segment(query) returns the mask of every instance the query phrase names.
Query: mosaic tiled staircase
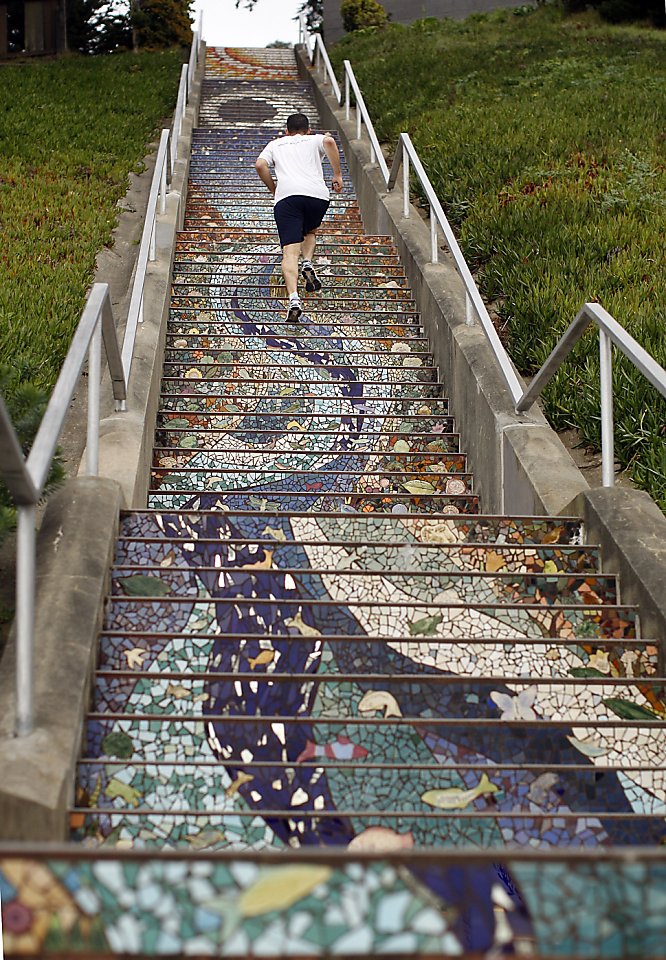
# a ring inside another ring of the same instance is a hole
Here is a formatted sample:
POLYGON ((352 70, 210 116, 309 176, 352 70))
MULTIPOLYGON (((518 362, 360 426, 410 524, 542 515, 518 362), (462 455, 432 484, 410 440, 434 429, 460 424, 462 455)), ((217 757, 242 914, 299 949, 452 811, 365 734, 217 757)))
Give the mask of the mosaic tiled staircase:
POLYGON ((61 870, 74 916, 103 903, 106 917, 94 929, 99 951, 154 954, 476 956, 492 948, 538 956, 659 956, 666 877, 658 866, 628 873, 611 866, 423 860, 419 851, 518 847, 541 851, 662 843, 666 825, 663 718, 654 642, 640 637, 635 609, 621 603, 615 578, 600 572, 599 556, 575 518, 509 518, 483 515, 413 300, 390 238, 365 236, 345 166, 345 192, 333 199, 316 252, 324 290, 306 297, 306 314, 299 325, 287 325, 270 199, 254 173, 253 159, 295 109, 305 109, 318 127, 307 84, 298 80, 291 51, 209 51, 200 127, 195 133, 186 221, 178 240, 149 509, 124 515, 71 824, 74 840, 105 852, 161 848, 198 854, 185 863, 117 862, 61 870), (287 863, 271 867, 244 859, 244 851, 345 849, 349 860, 367 851, 408 854, 407 865, 287 863), (634 902, 644 888, 653 892, 651 906, 634 902))

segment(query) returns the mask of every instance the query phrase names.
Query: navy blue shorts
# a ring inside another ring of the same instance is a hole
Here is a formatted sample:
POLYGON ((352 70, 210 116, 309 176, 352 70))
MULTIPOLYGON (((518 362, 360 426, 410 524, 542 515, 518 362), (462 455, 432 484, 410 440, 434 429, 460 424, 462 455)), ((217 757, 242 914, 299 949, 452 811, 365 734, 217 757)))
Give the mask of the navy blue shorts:
POLYGON ((278 231, 281 246, 303 242, 305 236, 320 226, 329 206, 329 201, 320 198, 298 195, 292 195, 280 200, 274 207, 274 215, 278 231))

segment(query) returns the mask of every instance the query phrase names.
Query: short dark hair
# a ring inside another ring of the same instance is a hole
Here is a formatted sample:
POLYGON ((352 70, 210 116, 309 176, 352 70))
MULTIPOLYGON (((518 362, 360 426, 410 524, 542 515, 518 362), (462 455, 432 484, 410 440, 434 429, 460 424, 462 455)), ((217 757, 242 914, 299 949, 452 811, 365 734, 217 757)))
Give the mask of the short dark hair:
POLYGON ((289 134, 293 134, 306 133, 310 127, 309 119, 304 113, 296 113, 288 116, 286 126, 289 134))

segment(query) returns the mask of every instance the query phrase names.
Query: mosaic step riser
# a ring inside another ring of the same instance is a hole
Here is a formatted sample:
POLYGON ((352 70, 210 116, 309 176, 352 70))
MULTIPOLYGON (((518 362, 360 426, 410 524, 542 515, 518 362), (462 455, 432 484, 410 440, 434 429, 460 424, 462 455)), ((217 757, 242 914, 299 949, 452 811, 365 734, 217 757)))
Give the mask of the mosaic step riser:
MULTIPOLYGON (((193 259, 198 262, 209 253, 212 262, 237 262, 238 258, 244 258, 240 262, 247 262, 251 256, 256 264, 274 264, 277 268, 281 261, 281 247, 274 237, 266 246, 267 248, 258 253, 252 242, 229 239, 210 239, 206 241, 186 236, 176 238, 175 253, 178 259, 193 259)), ((378 257, 388 259, 392 265, 398 263, 395 247, 376 245, 361 246, 340 238, 335 242, 324 241, 320 238, 317 243, 315 262, 321 263, 321 257, 329 259, 333 265, 343 261, 354 265, 371 267, 376 265, 378 257)))
MULTIPOLYGON (((631 845, 636 834, 647 836, 652 843, 664 842, 663 815, 605 813, 592 807, 581 812, 515 813, 476 809, 466 814, 445 813, 435 817, 412 812, 360 813, 349 807, 339 813, 344 827, 339 844, 344 845, 371 827, 385 827, 391 836, 405 837, 405 846, 417 850, 434 846, 460 846, 472 838, 475 846, 492 846, 497 836, 507 844, 529 842, 532 847, 546 849, 562 845, 580 847, 609 843, 609 833, 615 846, 631 845)), ((205 849, 261 850, 267 847, 281 847, 258 814, 247 810, 234 810, 225 815, 210 810, 181 812, 134 810, 110 810, 89 811, 84 808, 72 812, 70 820, 77 832, 74 839, 92 838, 98 844, 124 842, 141 846, 186 846, 205 849)), ((289 846, 325 845, 331 833, 329 813, 276 810, 266 812, 278 832, 293 833, 289 846)), ((303 956, 291 952, 275 953, 275 938, 271 938, 271 956, 303 956)), ((444 954, 439 952, 425 954, 437 960, 460 953, 444 954)), ((552 954, 526 955, 543 958, 552 954)), ((405 957, 405 952, 388 956, 405 957)), ((424 953, 414 955, 422 960, 424 953)), ((294 945, 293 939, 284 950, 294 945)), ((327 950, 322 956, 332 956, 327 950)))
POLYGON ((160 511, 170 510, 195 509, 244 510, 250 513, 258 509, 264 514, 301 511, 315 513, 384 513, 402 516, 414 514, 428 514, 439 517, 462 514, 475 515, 479 513, 478 496, 463 497, 438 494, 413 497, 397 494, 370 493, 353 491, 345 493, 323 491, 319 489, 310 491, 254 488, 251 492, 209 489, 206 494, 197 489, 186 489, 168 491, 149 489, 147 507, 160 511))
MULTIPOLYGON (((484 544, 524 545, 530 548, 540 544, 554 549, 560 546, 577 546, 585 542, 581 520, 574 518, 525 517, 521 518, 485 515, 473 517, 452 516, 444 519, 427 517, 401 519, 386 517, 352 516, 348 515, 312 517, 294 513, 271 518, 271 524, 278 525, 288 539, 294 535, 294 523, 303 536, 318 540, 382 540, 391 543, 404 541, 467 544, 484 544)), ((218 536, 220 530, 231 530, 237 514, 232 511, 222 517, 215 511, 186 511, 163 514, 151 511, 135 511, 130 514, 121 514, 121 536, 136 536, 158 524, 160 530, 183 534, 205 535, 213 529, 218 536)), ((247 526, 243 530, 250 537, 260 535, 264 520, 259 514, 254 522, 243 513, 238 515, 247 526)))
POLYGON ((596 607, 601 603, 618 603, 618 591, 615 577, 595 575, 573 577, 569 574, 500 573, 481 571, 461 571, 444 574, 427 569, 415 570, 411 567, 384 570, 350 569, 344 565, 350 558, 340 550, 342 565, 324 566, 325 550, 312 550, 310 557, 302 557, 300 564, 291 564, 283 568, 277 566, 272 550, 234 551, 237 555, 230 559, 220 544, 206 556, 203 549, 191 555, 191 566, 182 566, 183 557, 164 568, 144 564, 139 567, 112 567, 111 596, 121 597, 157 591, 168 597, 200 597, 203 583, 218 580, 216 594, 220 589, 237 588, 245 593, 250 586, 265 595, 285 596, 290 592, 294 595, 325 597, 326 585, 334 577, 337 589, 350 600, 358 601, 381 596, 387 589, 396 591, 396 602, 404 603, 408 597, 421 603, 445 593, 456 594, 462 600, 472 596, 479 603, 533 603, 542 597, 544 602, 573 603, 596 607))
MULTIPOLYGON (((593 804, 597 795, 603 801, 604 779, 593 765, 573 762, 522 765, 508 764, 458 764, 449 769, 434 761, 427 764, 384 763, 376 764, 364 758, 362 763, 327 758, 322 749, 311 758, 297 763, 280 760, 254 761, 243 764, 243 770, 250 775, 255 770, 260 776, 268 771, 279 777, 292 778, 323 770, 336 776, 339 770, 348 776, 353 790, 357 790, 356 782, 381 770, 382 784, 387 786, 388 800, 391 792, 399 793, 413 771, 433 779, 440 778, 445 781, 453 776, 464 783, 467 777, 476 781, 486 772, 498 785, 503 779, 511 780, 521 773, 526 795, 532 786, 534 793, 549 793, 561 774, 565 779, 575 772, 582 792, 593 804), (552 773, 551 786, 540 790, 541 783, 534 784, 543 773, 552 773)), ((210 761, 183 763, 183 773, 192 777, 189 783, 181 782, 182 776, 169 761, 132 760, 106 759, 80 761, 76 767, 81 793, 77 799, 77 807, 92 806, 113 807, 113 802, 104 789, 99 789, 99 779, 106 787, 111 779, 137 786, 141 780, 147 787, 139 791, 144 796, 152 785, 170 788, 181 793, 209 792, 221 797, 230 784, 230 778, 221 765, 210 761)), ((649 790, 662 793, 666 790, 666 772, 645 765, 614 765, 602 767, 605 774, 620 772, 638 774, 649 790)), ((562 787, 552 797, 562 802, 562 787)))
POLYGON ((285 322, 283 316, 276 316, 274 311, 253 311, 254 321, 241 320, 241 323, 253 323, 250 332, 230 330, 228 311, 206 310, 178 310, 172 309, 167 324, 167 343, 190 336, 215 337, 230 342, 241 344, 247 338, 255 343, 257 337, 279 337, 292 343, 296 349, 306 349, 311 345, 315 348, 329 347, 334 350, 344 345, 357 343, 359 346, 375 342, 386 343, 387 349, 398 337, 404 342, 408 352, 418 352, 422 345, 428 346, 421 327, 418 321, 379 323, 372 321, 352 323, 344 316, 333 322, 309 317, 306 325, 285 322))
MULTIPOLYGON (((346 673, 332 660, 326 660, 326 673, 292 672, 288 665, 280 669, 281 651, 272 651, 255 641, 241 641, 223 670, 211 662, 207 671, 186 672, 170 664, 167 658, 157 664, 158 670, 145 671, 139 676, 133 671, 112 672, 99 670, 95 675, 96 687, 90 708, 94 713, 152 711, 160 715, 171 713, 174 717, 189 713, 203 702, 213 712, 221 709, 232 688, 237 692, 239 707, 244 697, 257 696, 258 702, 273 698, 277 707, 283 699, 286 710, 280 712, 287 716, 294 696, 301 699, 305 688, 328 698, 337 697, 353 712, 341 708, 339 716, 381 716, 386 709, 389 716, 403 715, 400 706, 404 697, 412 699, 421 692, 425 707, 434 705, 446 712, 453 708, 464 717, 496 716, 498 708, 492 696, 507 695, 507 676, 487 676, 468 673, 454 676, 425 675, 416 668, 398 678, 388 670, 364 672, 366 666, 361 657, 354 673, 346 673), (275 653, 274 670, 265 669, 266 653, 275 653)), ((536 699, 551 697, 565 714, 578 699, 595 705, 601 701, 611 719, 617 714, 608 704, 634 703, 642 697, 641 690, 650 692, 664 687, 665 679, 646 676, 637 678, 589 677, 577 680, 566 677, 566 666, 560 675, 521 677, 520 684, 526 691, 534 686, 536 699)), ((649 717, 646 711, 646 720, 665 720, 653 712, 649 717)))
POLYGON ((479 499, 475 496, 457 496, 440 493, 411 496, 405 494, 350 490, 346 493, 322 490, 320 480, 313 484, 311 490, 287 490, 278 488, 262 489, 259 485, 248 491, 239 490, 229 491, 214 478, 204 494, 199 488, 182 487, 178 489, 150 488, 148 492, 148 508, 155 510, 180 510, 193 509, 245 510, 249 512, 260 510, 267 515, 281 512, 306 511, 313 513, 388 513, 398 516, 423 513, 439 517, 461 514, 479 514, 479 499))
MULTIPOLYGON (((360 717, 341 713, 329 716, 289 716, 278 713, 238 713, 225 705, 218 705, 223 712, 198 710, 190 704, 190 713, 162 714, 154 711, 116 712, 101 711, 88 714, 85 734, 87 755, 99 756, 100 726, 108 733, 124 731, 133 724, 143 724, 135 728, 140 743, 142 733, 153 733, 167 730, 168 742, 175 744, 181 736, 186 743, 192 737, 206 736, 202 728, 214 729, 219 741, 227 739, 231 745, 241 743, 245 735, 261 740, 279 723, 285 739, 291 739, 296 745, 305 736, 313 736, 316 742, 334 742, 343 729, 345 738, 357 743, 366 741, 380 730, 388 749, 393 739, 395 747, 405 734, 441 740, 460 732, 480 732, 498 739, 515 740, 516 735, 527 738, 532 730, 535 737, 542 737, 545 731, 556 737, 559 731, 571 732, 572 726, 590 727, 602 734, 621 741, 630 732, 646 745, 663 731, 663 719, 655 717, 650 720, 620 720, 609 711, 610 717, 599 718, 593 713, 576 713, 563 719, 536 716, 532 719, 503 719, 495 717, 423 717, 419 715, 383 718, 360 717)), ((236 766, 242 766, 242 758, 230 748, 225 760, 236 766)), ((277 747, 277 757, 286 758, 286 750, 277 747)), ((238 708, 247 708, 239 696, 238 708)), ((282 743, 282 735, 275 742, 282 743)), ((142 753, 137 743, 137 753, 142 753)))
POLYGON ((263 401, 258 404, 247 404, 244 411, 235 403, 218 404, 218 410, 199 411, 198 404, 194 404, 194 409, 180 413, 162 408, 158 413, 158 426, 165 425, 190 428, 200 427, 221 432, 232 429, 245 427, 250 435, 256 430, 271 429, 289 436, 289 431, 302 432, 304 427, 315 428, 317 432, 345 430, 351 438, 367 433, 391 431, 396 434, 396 443, 399 436, 420 433, 429 428, 436 438, 453 432, 455 428, 453 418, 445 412, 436 411, 432 414, 414 415, 410 409, 405 414, 402 409, 387 413, 385 404, 369 400, 361 405, 336 404, 330 413, 321 409, 324 404, 310 405, 311 409, 301 410, 301 404, 297 405, 263 401), (228 412, 224 414, 223 405, 228 412))
MULTIPOLYGON (((347 266, 349 275, 363 277, 367 275, 375 276, 377 272, 386 270, 403 274, 404 270, 395 251, 382 253, 378 253, 375 246, 368 247, 366 251, 356 245, 347 252, 338 247, 325 249, 318 242, 313 262, 319 269, 333 266, 337 272, 347 266)), ((194 263, 200 265, 210 264, 210 269, 216 269, 217 265, 222 264, 240 268, 251 273, 264 271, 268 265, 277 271, 281 266, 281 249, 276 245, 272 252, 264 252, 252 255, 245 250, 226 249, 235 245, 231 243, 224 243, 222 251, 217 247, 207 252, 194 249, 178 253, 175 263, 178 267, 194 263)))
MULTIPOLYGON (((283 459, 275 462, 274 468, 301 471, 312 469, 329 469, 334 462, 337 472, 345 471, 358 473, 360 468, 372 468, 374 476, 400 472, 408 477, 417 472, 428 471, 439 473, 466 473, 466 456, 462 454, 453 455, 431 454, 419 455, 400 453, 384 455, 379 452, 364 454, 359 452, 325 451, 318 455, 311 451, 284 450, 275 451, 274 455, 283 459)), ((215 457, 208 468, 213 475, 220 471, 227 472, 228 464, 234 460, 241 465, 243 454, 249 457, 266 457, 270 450, 251 448, 244 450, 238 448, 225 451, 230 457, 215 457)), ((162 454, 154 450, 154 467, 183 467, 200 457, 200 452, 181 453, 175 458, 172 451, 162 454), (162 462, 163 455, 171 461, 167 464, 162 462)))
POLYGON ((315 382, 309 390, 307 380, 303 385, 304 393, 282 393, 279 386, 267 384, 264 391, 258 392, 256 384, 253 391, 238 389, 240 383, 233 381, 234 390, 222 395, 206 389, 202 394, 190 389, 187 396, 161 395, 160 411, 185 413, 200 412, 202 416, 216 414, 253 414, 264 417, 274 414, 287 413, 305 417, 318 413, 323 416, 343 418, 399 420, 401 412, 385 412, 393 404, 403 403, 416 408, 427 401, 429 407, 441 406, 441 416, 448 417, 448 401, 438 395, 442 388, 406 385, 398 386, 387 384, 382 391, 370 385, 359 385, 350 396, 342 393, 342 386, 327 382, 315 382), (207 399, 201 407, 201 395, 207 399), (316 383, 317 392, 312 392, 316 383))
MULTIPOLYGON (((468 570, 492 573, 583 573, 596 574, 600 572, 599 549, 583 547, 557 548, 538 546, 529 551, 503 544, 491 546, 404 542, 398 544, 375 541, 327 540, 326 545, 337 562, 343 557, 349 558, 355 569, 391 570, 396 569, 435 569, 441 573, 468 570)), ((321 547, 321 540, 288 539, 281 527, 273 528, 266 526, 263 539, 229 539, 222 530, 218 539, 202 537, 194 538, 157 537, 136 539, 120 538, 116 545, 115 564, 162 564, 166 561, 177 564, 180 556, 191 558, 215 555, 222 562, 261 550, 270 551, 274 565, 284 567, 292 563, 296 551, 302 556, 307 547, 321 547)))
MULTIPOLYGON (((285 289, 281 279, 276 277, 272 282, 268 277, 258 282, 247 282, 240 278, 231 283, 222 283, 218 278, 208 282, 187 280, 181 282, 175 277, 171 287, 171 294, 177 297, 209 293, 215 296, 229 296, 236 295, 260 297, 270 295, 276 288, 285 289)), ((334 299, 345 301, 356 296, 363 302, 371 303, 383 299, 412 304, 413 300, 406 288, 385 287, 380 284, 373 286, 364 285, 363 290, 347 285, 328 285, 323 277, 325 285, 316 294, 318 300, 334 299)), ((302 277, 298 284, 302 284, 302 277)))
MULTIPOLYGON (((211 252, 216 253, 215 243, 223 246, 220 252, 239 252, 250 256, 254 254, 270 255, 271 251, 256 250, 256 245, 265 243, 272 248, 274 253, 280 253, 281 249, 274 232, 253 232, 249 234, 242 228, 211 228, 206 230, 180 230, 177 236, 177 250, 188 244, 192 246, 199 244, 197 248, 200 252, 207 249, 212 243, 211 252), (238 250, 224 248, 235 245, 238 250)), ((319 256, 327 255, 328 251, 342 253, 348 248, 350 254, 355 251, 358 255, 397 256, 397 251, 391 237, 379 238, 373 242, 365 236, 359 237, 333 230, 318 233, 316 250, 319 256)))
MULTIPOLYGON (((354 313, 356 323, 362 318, 381 318, 381 322, 388 323, 394 320, 399 323, 407 319, 414 319, 416 311, 408 303, 394 300, 364 301, 354 307, 354 301, 340 299, 336 301, 316 300, 306 295, 303 302, 303 313, 298 320, 298 325, 305 328, 312 319, 324 322, 321 318, 326 317, 329 323, 336 322, 334 318, 354 313)), ((279 313, 286 310, 286 299, 278 301, 277 298, 266 297, 260 298, 243 295, 222 296, 201 294, 189 297, 172 296, 171 303, 172 309, 180 309, 227 310, 239 321, 249 322, 248 314, 255 318, 264 313, 273 320, 287 320, 284 316, 280 317, 279 313), (266 302, 270 300, 275 301, 270 307, 266 302), (246 316, 236 317, 239 312, 246 316)))
POLYGON ((430 363, 428 355, 418 356, 404 354, 384 355, 375 352, 362 354, 350 351, 338 354, 313 355, 311 351, 292 352, 292 344, 256 345, 253 350, 239 349, 233 351, 200 343, 192 355, 165 360, 163 382, 177 380, 181 383, 192 379, 214 382, 224 379, 230 374, 237 378, 240 371, 253 375, 252 380, 258 382, 268 380, 302 382, 289 377, 289 373, 318 372, 342 378, 346 382, 381 383, 389 378, 400 381, 438 382, 438 368, 430 363), (373 374, 372 378, 360 378, 361 373, 373 374), (288 357, 292 362, 284 362, 288 357))
POLYGON ((445 386, 433 379, 433 374, 430 370, 411 367, 372 368, 302 364, 296 362, 292 365, 266 365, 263 371, 244 365, 209 364, 202 368, 184 366, 184 375, 179 368, 172 376, 168 370, 161 383, 161 396, 225 398, 261 396, 266 397, 306 397, 316 390, 315 397, 324 400, 331 397, 375 398, 410 397, 441 397, 445 386), (368 380, 361 375, 367 371, 368 380))
POLYGON ((176 492, 180 491, 237 493, 249 489, 256 493, 266 491, 323 491, 326 486, 335 497, 344 491, 348 495, 359 494, 402 495, 413 486, 415 495, 461 497, 472 493, 473 477, 463 474, 436 474, 414 471, 397 474, 376 472, 368 473, 349 470, 325 470, 326 480, 321 480, 322 474, 305 469, 275 468, 262 468, 260 463, 264 455, 254 456, 249 464, 237 456, 237 464, 230 469, 209 466, 206 453, 197 455, 200 463, 191 467, 166 466, 153 469, 150 474, 151 492, 176 492))
MULTIPOLYGON (((206 398, 202 408, 204 414, 207 407, 214 412, 230 412, 230 405, 252 401, 272 404, 271 412, 300 410, 304 416, 312 403, 320 407, 336 402, 350 408, 342 410, 340 414, 374 416, 368 404, 388 403, 398 400, 412 400, 416 402, 442 400, 444 385, 407 382, 367 383, 363 381, 342 381, 337 383, 327 378, 256 382, 241 380, 226 381, 228 391, 220 392, 226 382, 217 380, 207 383, 192 380, 178 381, 171 390, 161 390, 159 402, 162 408, 170 410, 197 409, 197 403, 191 398, 206 398), (362 404, 366 409, 358 409, 362 404)), ((169 387, 168 383, 163 383, 163 387, 169 387)))
MULTIPOLYGON (((226 271, 221 266, 209 265, 204 270, 201 265, 181 269, 175 268, 173 279, 175 283, 206 284, 221 284, 221 278, 228 278, 228 282, 236 287, 241 281, 248 287, 255 286, 261 290, 270 279, 271 285, 284 283, 280 265, 276 265, 271 273, 267 268, 253 271, 238 269, 239 265, 235 264, 226 271)), ((343 273, 337 269, 333 270, 328 266, 316 263, 317 273, 325 285, 324 289, 331 290, 351 289, 358 292, 359 286, 378 290, 396 288, 408 290, 406 279, 396 273, 385 273, 369 272, 364 275, 359 272, 361 267, 354 273, 343 273)))
MULTIPOLYGON (((355 357, 376 357, 381 366, 393 366, 405 362, 406 355, 419 357, 422 365, 427 365, 431 360, 426 337, 411 338, 409 343, 405 343, 403 337, 391 336, 382 337, 318 336, 287 336, 265 332, 258 334, 223 334, 211 324, 207 329, 185 334, 174 331, 174 319, 167 324, 165 356, 169 362, 188 360, 192 363, 202 363, 201 349, 220 350, 235 356, 254 356, 258 338, 280 337, 278 343, 268 345, 272 350, 288 350, 291 356, 309 358, 313 351, 323 351, 328 360, 340 358, 347 359, 351 351, 355 357), (197 351, 196 357, 191 351, 197 351)), ((189 331, 188 325, 178 321, 179 325, 189 331)))
POLYGON ((459 435, 445 435, 433 443, 433 434, 422 435, 400 442, 399 436, 391 433, 371 433, 351 435, 347 432, 335 431, 319 431, 315 437, 309 432, 291 429, 286 434, 279 430, 254 431, 245 427, 234 430, 212 432, 185 427, 169 431, 158 425, 155 452, 157 456, 167 455, 173 448, 222 452, 248 451, 262 449, 267 451, 292 450, 308 451, 314 455, 329 453, 332 449, 365 453, 386 453, 395 448, 418 457, 432 453, 459 453, 459 435))
MULTIPOLYGON (((265 283, 266 277, 270 274, 271 282, 282 282, 281 262, 275 263, 272 269, 268 266, 251 268, 248 264, 245 269, 242 263, 227 263, 221 262, 205 264, 186 260, 180 260, 174 264, 174 278, 180 282, 197 281, 200 277, 204 283, 209 278, 217 278, 227 276, 237 282, 240 278, 244 282, 265 283)), ((344 285, 356 289, 361 285, 384 286, 388 283, 395 283, 405 288, 407 284, 405 277, 395 267, 387 266, 380 273, 371 267, 359 266, 345 270, 338 265, 333 269, 332 265, 319 263, 315 256, 315 264, 319 277, 329 286, 340 287, 344 285)))
MULTIPOLYGON (((184 221, 184 229, 204 230, 239 226, 238 219, 248 217, 252 222, 242 228, 246 230, 268 231, 276 227, 272 206, 258 201, 249 208, 237 208, 230 203, 221 199, 217 206, 212 201, 203 209, 187 206, 184 221)), ((323 235, 330 229, 344 229, 351 235, 362 233, 362 222, 360 214, 352 208, 339 208, 327 213, 320 228, 323 235)))
MULTIPOLYGON (((106 613, 105 630, 142 630, 164 632, 197 633, 202 627, 217 622, 222 633, 228 620, 244 632, 282 633, 286 627, 298 633, 302 626, 308 635, 325 637, 363 628, 364 636, 415 636, 426 629, 431 637, 443 636, 460 640, 468 636, 483 635, 485 629, 496 631, 496 640, 515 636, 517 631, 528 637, 578 637, 593 645, 597 638, 617 639, 637 637, 637 613, 636 608, 555 603, 550 604, 494 600, 483 605, 466 602, 452 591, 440 601, 411 599, 393 603, 385 599, 346 599, 342 591, 336 601, 327 595, 322 599, 301 595, 295 586, 285 590, 289 596, 259 597, 248 582, 249 594, 241 597, 223 595, 224 588, 211 583, 210 588, 218 594, 213 598, 177 596, 149 597, 116 597, 106 613)), ((335 593, 335 578, 329 578, 328 589, 335 593)), ((226 585, 230 593, 237 588, 233 585, 226 585)))
MULTIPOLYGON (((657 647, 655 641, 647 639, 573 636, 558 637, 506 635, 499 641, 494 637, 472 634, 464 641, 454 637, 413 634, 389 636, 345 635, 339 634, 323 634, 323 650, 330 651, 330 657, 346 663, 358 656, 361 663, 371 660, 375 673, 388 668, 387 650, 394 650, 418 662, 429 657, 451 657, 462 642, 479 651, 495 666, 508 656, 516 671, 524 652, 539 658, 540 678, 563 677, 562 661, 576 657, 586 662, 595 655, 604 669, 611 664, 619 675, 627 675, 627 671, 635 668, 639 677, 653 678, 657 672, 657 647)), ((195 676, 209 671, 213 645, 219 653, 229 646, 231 658, 239 647, 239 634, 165 631, 153 631, 128 628, 121 630, 106 630, 100 636, 98 669, 102 671, 162 672, 167 669, 195 676)), ((268 641, 272 644, 289 644, 289 649, 306 648, 306 653, 296 654, 305 662, 314 648, 310 634, 279 632, 266 632, 263 628, 254 633, 245 632, 245 640, 268 641)), ((473 668, 475 654, 470 653, 467 663, 469 671, 473 668)), ((506 679, 522 679, 515 673, 506 679)))

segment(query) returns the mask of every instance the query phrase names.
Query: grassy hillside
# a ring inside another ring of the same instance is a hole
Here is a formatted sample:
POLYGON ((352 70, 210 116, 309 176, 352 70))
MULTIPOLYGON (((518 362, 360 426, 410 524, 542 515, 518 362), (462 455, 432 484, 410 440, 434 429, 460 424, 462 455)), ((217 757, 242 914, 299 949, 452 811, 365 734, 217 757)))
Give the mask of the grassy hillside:
MULTIPOLYGON (((646 28, 602 25, 593 14, 565 17, 553 3, 531 12, 528 8, 470 17, 464 22, 423 20, 408 27, 396 25, 349 35, 331 51, 338 74, 344 58, 351 60, 381 140, 394 144, 401 130, 411 135, 487 300, 495 301, 510 354, 523 373, 534 374, 585 300, 598 300, 665 366, 666 300, 666 32, 646 28)), ((666 508, 666 402, 624 361, 616 362, 616 451, 634 480, 666 508)), ((577 427, 586 443, 599 442, 598 343, 590 331, 546 394, 547 413, 555 428, 577 427)))
MULTIPOLYGON (((109 243, 117 218, 117 202, 127 192, 129 171, 140 170, 147 146, 175 105, 183 51, 175 51, 94 57, 70 57, 52 61, 26 61, 0 65, 0 392, 7 402, 23 448, 28 449, 65 356, 84 304, 86 288, 93 279, 96 253, 109 243)), ((14 509, 7 488, 0 481, 0 544, 14 522, 14 509)), ((51 479, 58 478, 57 464, 51 479)), ((0 598, 0 622, 4 615, 0 598)))
POLYGON ((73 57, 47 62, 28 62, 0 65, 0 365, 10 364, 13 376, 4 389, 10 393, 26 380, 49 392, 58 373, 83 306, 86 288, 93 277, 96 253, 109 242, 117 216, 116 203, 127 191, 129 172, 140 167, 147 145, 175 105, 182 55, 180 51, 93 57, 73 57))

